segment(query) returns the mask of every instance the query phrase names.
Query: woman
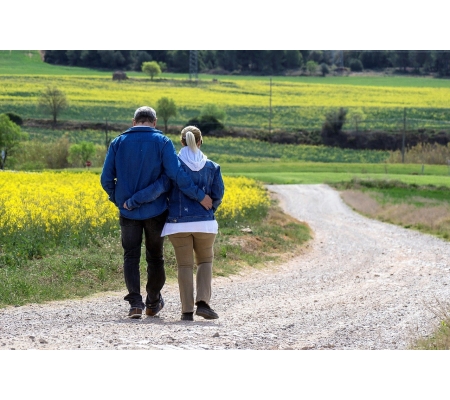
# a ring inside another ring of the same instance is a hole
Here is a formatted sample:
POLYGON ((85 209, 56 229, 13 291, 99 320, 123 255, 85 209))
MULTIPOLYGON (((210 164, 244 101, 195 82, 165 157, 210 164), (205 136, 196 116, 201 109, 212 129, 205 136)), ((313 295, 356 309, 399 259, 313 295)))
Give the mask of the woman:
POLYGON ((162 232, 161 236, 168 236, 174 248, 178 267, 178 279, 182 309, 181 320, 194 321, 194 303, 197 307, 195 314, 206 319, 216 319, 220 316, 210 307, 213 257, 213 246, 218 230, 218 225, 214 214, 222 201, 224 193, 224 185, 219 165, 208 159, 201 151, 202 139, 201 131, 196 126, 188 126, 182 130, 181 135, 182 148, 178 155, 183 168, 191 177, 194 183, 210 196, 213 202, 213 209, 207 210, 199 203, 184 195, 176 186, 171 189, 169 196, 169 214, 162 232), (197 265, 196 284, 196 294, 194 302, 194 282, 193 278, 194 260, 197 265))

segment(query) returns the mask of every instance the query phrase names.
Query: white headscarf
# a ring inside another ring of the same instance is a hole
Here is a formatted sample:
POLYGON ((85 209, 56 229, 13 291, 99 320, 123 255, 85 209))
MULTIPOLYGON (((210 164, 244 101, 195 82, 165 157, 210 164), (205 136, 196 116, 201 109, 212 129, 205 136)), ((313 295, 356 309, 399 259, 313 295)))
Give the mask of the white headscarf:
POLYGON ((193 171, 198 171, 202 169, 207 161, 207 156, 202 153, 199 148, 195 153, 187 146, 183 146, 178 155, 183 162, 193 171))

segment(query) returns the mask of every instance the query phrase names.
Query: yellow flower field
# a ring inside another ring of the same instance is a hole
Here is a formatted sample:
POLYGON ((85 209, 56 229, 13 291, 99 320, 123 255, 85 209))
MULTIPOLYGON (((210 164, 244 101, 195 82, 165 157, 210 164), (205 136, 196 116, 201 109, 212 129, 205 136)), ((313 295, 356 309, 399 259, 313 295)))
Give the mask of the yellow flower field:
MULTIPOLYGON (((93 229, 100 228, 106 224, 117 221, 118 213, 117 209, 108 199, 100 184, 99 175, 88 172, 80 173, 63 172, 59 173, 48 172, 38 173, 12 172, 4 171, 0 173, 0 208, 2 215, 0 222, 0 230, 5 233, 37 228, 56 235, 63 231, 70 230, 73 234, 84 229, 93 229)), ((244 215, 250 210, 260 206, 269 204, 268 195, 263 187, 255 181, 247 178, 232 178, 224 177, 226 194, 217 214, 218 218, 233 218, 239 215, 244 215)))
POLYGON ((239 215, 243 216, 250 211, 260 207, 268 207, 270 203, 268 194, 261 184, 252 179, 241 177, 223 177, 225 188, 225 193, 223 201, 216 214, 218 219, 233 218, 239 215))
MULTIPOLYGON (((9 103, 19 102, 34 107, 37 101, 39 93, 48 85, 55 85, 66 94, 72 105, 77 107, 94 106, 102 107, 109 106, 119 106, 133 109, 142 104, 155 104, 158 99, 164 96, 173 98, 178 106, 189 108, 200 108, 205 104, 216 104, 222 107, 268 107, 269 85, 267 79, 230 80, 213 84, 206 82, 197 86, 169 81, 158 82, 142 79, 119 82, 114 82, 108 77, 88 76, 84 77, 74 76, 4 76, 0 77, 0 102, 9 103)), ((307 83, 277 81, 272 86, 272 106, 297 107, 417 107, 449 108, 450 88, 367 86, 307 83)))
POLYGON ((271 125, 273 129, 319 129, 328 111, 341 107, 361 109, 365 113, 366 129, 398 129, 403 123, 403 109, 408 108, 409 124, 418 124, 424 127, 448 125, 450 102, 450 89, 448 85, 436 86, 419 81, 424 85, 403 84, 395 78, 382 80, 377 84, 355 83, 349 78, 348 83, 326 79, 322 82, 279 78, 274 77, 271 98, 268 77, 241 78, 222 77, 214 83, 211 79, 203 79, 196 84, 185 79, 164 79, 153 81, 147 78, 133 78, 123 82, 112 81, 111 76, 47 75, 0 75, 0 109, 13 111, 26 118, 50 118, 36 106, 40 93, 48 86, 56 86, 66 94, 70 106, 59 116, 61 120, 125 122, 131 123, 132 114, 138 106, 145 105, 156 107, 157 101, 164 96, 172 98, 177 106, 177 115, 170 120, 170 124, 185 124, 189 119, 199 115, 201 108, 206 104, 215 104, 227 113, 226 127, 268 128, 269 103, 271 99, 272 112, 271 125))

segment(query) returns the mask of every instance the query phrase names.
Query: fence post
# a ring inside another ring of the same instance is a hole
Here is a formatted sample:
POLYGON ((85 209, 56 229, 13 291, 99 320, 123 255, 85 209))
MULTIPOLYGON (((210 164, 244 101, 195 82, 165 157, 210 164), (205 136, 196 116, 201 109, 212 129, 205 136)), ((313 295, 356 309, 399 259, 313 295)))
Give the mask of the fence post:
POLYGON ((269 134, 271 134, 271 130, 272 130, 271 126, 272 112, 272 78, 270 78, 270 91, 269 108, 269 134))
POLYGON ((108 150, 110 141, 108 133, 108 122, 106 118, 105 120, 105 144, 106 150, 108 150))
POLYGON ((404 108, 403 123, 403 127, 402 144, 402 163, 404 163, 405 153, 405 144, 406 126, 406 108, 404 108))

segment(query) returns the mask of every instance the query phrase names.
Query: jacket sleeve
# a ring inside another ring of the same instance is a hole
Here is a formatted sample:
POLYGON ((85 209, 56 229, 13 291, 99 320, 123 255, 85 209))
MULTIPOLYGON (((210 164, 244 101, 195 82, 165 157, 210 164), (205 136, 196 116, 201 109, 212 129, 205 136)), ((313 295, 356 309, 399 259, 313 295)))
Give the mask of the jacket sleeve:
POLYGON ((117 206, 115 199, 116 174, 115 163, 115 150, 112 143, 111 143, 108 149, 102 171, 101 175, 100 180, 101 185, 105 191, 108 195, 109 200, 117 206))
POLYGON ((197 186, 194 183, 189 175, 183 169, 176 153, 175 148, 170 138, 165 144, 163 148, 163 166, 165 174, 171 179, 186 196, 199 202, 203 200, 205 196, 205 192, 197 186))
POLYGON ((127 207, 131 210, 140 207, 141 204, 145 203, 149 203, 155 200, 160 196, 165 193, 169 191, 171 187, 171 182, 167 175, 163 174, 162 173, 161 177, 152 184, 145 188, 135 193, 131 198, 126 201, 127 207))
POLYGON ((221 167, 217 165, 216 169, 215 167, 214 177, 211 189, 211 194, 210 196, 212 200, 213 204, 212 208, 213 208, 214 213, 215 212, 222 202, 225 190, 222 176, 220 168, 221 167))

